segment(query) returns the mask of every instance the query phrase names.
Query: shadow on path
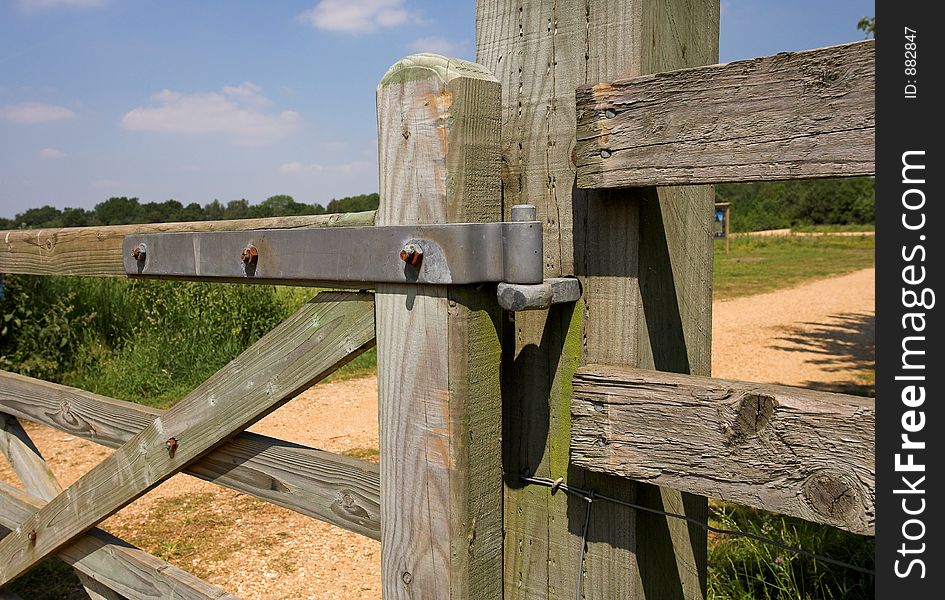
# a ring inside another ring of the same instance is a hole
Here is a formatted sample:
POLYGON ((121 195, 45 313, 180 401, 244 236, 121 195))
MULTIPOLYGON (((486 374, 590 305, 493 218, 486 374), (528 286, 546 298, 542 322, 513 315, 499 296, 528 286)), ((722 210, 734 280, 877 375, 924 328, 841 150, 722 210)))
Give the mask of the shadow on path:
POLYGON ((775 341, 774 348, 786 352, 804 352, 812 356, 804 361, 826 372, 849 372, 848 380, 838 382, 808 381, 803 383, 802 387, 871 397, 875 395, 874 373, 875 365, 875 313, 856 312, 830 315, 825 323, 804 323, 785 328, 775 341))

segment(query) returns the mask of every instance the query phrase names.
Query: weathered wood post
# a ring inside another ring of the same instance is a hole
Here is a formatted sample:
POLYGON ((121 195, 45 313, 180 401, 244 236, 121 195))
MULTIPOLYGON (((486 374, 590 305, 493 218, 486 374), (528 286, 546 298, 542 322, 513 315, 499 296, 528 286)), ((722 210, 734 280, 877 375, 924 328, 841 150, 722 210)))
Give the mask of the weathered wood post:
MULTIPOLYGON (((376 299, 379 396, 383 596, 387 600, 400 598, 492 600, 502 596, 502 506, 500 364, 501 310, 497 306, 495 285, 460 287, 378 285, 376 299)), ((377 89, 380 180, 379 225, 460 222, 494 222, 502 219, 499 158, 500 86, 494 77, 477 64, 426 54, 407 57, 390 68, 377 89)))
POLYGON ((508 375, 505 423, 507 485, 505 499, 505 598, 573 598, 576 579, 581 576, 586 599, 697 598, 705 594, 706 534, 680 523, 603 502, 594 503, 586 562, 579 564, 585 502, 515 480, 523 470, 617 497, 705 519, 706 499, 641 484, 634 484, 569 466, 571 378, 579 363, 617 364, 707 375, 710 367, 711 309, 711 227, 713 194, 710 188, 643 188, 603 193, 576 189, 573 156, 576 136, 575 89, 587 84, 718 61, 719 0, 477 0, 477 61, 492 71, 503 85, 502 118, 503 196, 506 208, 523 201, 537 205, 544 227, 545 277, 579 275, 584 287, 584 299, 577 307, 515 315, 514 356, 503 368, 508 375))

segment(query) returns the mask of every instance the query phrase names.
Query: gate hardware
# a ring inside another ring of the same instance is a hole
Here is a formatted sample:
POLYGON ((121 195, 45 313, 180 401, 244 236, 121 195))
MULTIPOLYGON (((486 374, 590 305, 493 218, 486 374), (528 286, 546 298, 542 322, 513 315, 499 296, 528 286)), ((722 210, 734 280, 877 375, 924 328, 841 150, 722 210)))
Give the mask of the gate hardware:
POLYGON ((510 311, 539 310, 548 309, 551 305, 574 302, 581 298, 581 286, 578 279, 567 277, 545 279, 541 284, 530 285, 507 283, 499 283, 497 290, 498 301, 501 307, 510 311))
POLYGON ((124 241, 124 268, 127 275, 156 278, 183 279, 210 279, 239 282, 248 281, 315 285, 332 283, 351 284, 391 283, 454 285, 484 283, 543 284, 542 224, 534 218, 534 208, 524 210, 517 206, 512 211, 516 218, 533 217, 529 220, 494 223, 471 223, 258 230, 238 232, 201 232, 128 235, 124 241), (142 260, 136 260, 131 250, 142 245, 148 248, 142 260), (407 259, 400 258, 404 249, 414 249, 414 254, 406 253, 407 259), (247 247, 253 249, 251 260, 245 261, 247 247), (407 260, 412 257, 422 256, 422 260, 407 260))

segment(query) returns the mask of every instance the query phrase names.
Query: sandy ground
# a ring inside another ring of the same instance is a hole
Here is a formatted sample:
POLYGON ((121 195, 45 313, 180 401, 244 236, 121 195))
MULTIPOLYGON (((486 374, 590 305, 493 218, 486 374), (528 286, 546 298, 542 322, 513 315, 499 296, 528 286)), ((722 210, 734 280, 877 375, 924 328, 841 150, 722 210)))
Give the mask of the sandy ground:
MULTIPOLYGON (((380 599, 379 546, 377 542, 188 476, 178 475, 106 521, 102 527, 241 597, 273 599, 380 599)), ((716 303, 714 307, 713 376, 855 392, 869 390, 867 374, 873 363, 874 270, 870 269, 835 278, 810 283, 788 290, 716 303)), ((376 377, 318 385, 254 426, 253 431, 337 452, 348 452, 377 447, 376 377)), ((43 426, 27 424, 27 429, 65 486, 69 484, 105 457, 109 451, 43 426)), ((0 480, 18 483, 6 464, 1 463, 0 480)))

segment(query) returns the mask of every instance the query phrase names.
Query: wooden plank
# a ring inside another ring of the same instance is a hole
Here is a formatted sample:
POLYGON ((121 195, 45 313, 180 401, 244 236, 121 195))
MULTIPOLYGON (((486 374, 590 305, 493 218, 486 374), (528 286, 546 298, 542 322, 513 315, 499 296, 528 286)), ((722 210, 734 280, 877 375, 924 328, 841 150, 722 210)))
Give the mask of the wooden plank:
POLYGON ((611 188, 874 175, 875 105, 874 40, 857 43, 644 76, 582 87, 577 93, 578 121, 576 160, 578 186, 584 188, 611 188))
MULTIPOLYGON (((378 356, 382 530, 382 587, 385 600, 400 598, 500 599, 502 594, 502 523, 501 406, 499 373, 501 313, 492 287, 377 286, 378 356)), ((379 225, 458 222, 486 222, 502 220, 498 145, 500 88, 495 78, 477 64, 433 55, 414 55, 395 64, 383 78, 377 90, 380 180, 380 204, 377 221, 379 225)))
MULTIPOLYGON (((376 464, 248 432, 242 433, 184 469, 186 473, 375 539, 380 540, 380 485, 379 470, 376 464)), ((100 396, 89 392, 0 370, 0 408, 22 418, 53 427, 69 434, 112 448, 121 446, 162 415, 164 411, 100 396)))
POLYGON ((357 213, 212 221, 50 229, 0 231, 0 273, 48 275, 110 276, 125 277, 122 246, 125 236, 133 234, 217 231, 244 231, 256 229, 282 229, 345 226, 369 226, 374 224, 375 210, 357 213))
MULTIPOLYGON (((57 556, 76 570, 94 593, 108 597, 109 590, 131 600, 177 599, 184 600, 232 599, 236 597, 99 529, 95 528, 57 552, 57 556)), ((0 526, 8 531, 16 529, 45 504, 42 500, 0 481, 0 526)))
POLYGON ((365 294, 322 293, 236 358, 55 498, 0 542, 0 586, 22 574, 38 562, 240 431, 249 426, 346 362, 370 345, 374 329, 372 296, 365 294), (32 541, 26 534, 31 531, 37 532, 32 541), (168 440, 177 440, 169 452, 168 440))
POLYGON ((875 401, 867 398, 788 387, 671 374, 621 367, 592 365, 577 371, 572 406, 572 462, 585 468, 696 493, 833 526, 856 533, 873 535, 875 524, 875 401))
POLYGON ((7 460, 28 492, 47 502, 61 492, 61 487, 40 452, 15 416, 0 412, 0 450, 7 460))
MULTIPOLYGON (((0 449, 27 491, 43 501, 47 501, 59 494, 62 489, 41 453, 15 416, 0 412, 0 421, 3 425, 0 429, 0 449)), ((93 600, 120 600, 119 596, 106 589, 99 589, 101 586, 93 581, 87 583, 81 574, 77 574, 81 580, 88 596, 93 600)))
POLYGON ((503 85, 503 194, 506 206, 525 201, 536 204, 545 229, 545 278, 575 274, 581 277, 585 295, 576 310, 565 306, 516 315, 512 352, 505 363, 507 456, 505 586, 507 598, 572 598, 577 577, 582 573, 585 598, 700 597, 705 589, 705 536, 674 523, 598 502, 593 509, 587 558, 582 569, 579 563, 584 503, 543 488, 524 486, 513 476, 525 470, 618 497, 705 518, 706 501, 603 476, 569 465, 571 374, 582 360, 612 362, 707 373, 711 306, 711 248, 708 233, 713 191, 704 189, 605 192, 575 189, 575 88, 581 85, 717 61, 719 4, 710 0, 592 0, 581 2, 542 2, 538 0, 478 0, 477 5, 477 59, 495 73, 503 85))

